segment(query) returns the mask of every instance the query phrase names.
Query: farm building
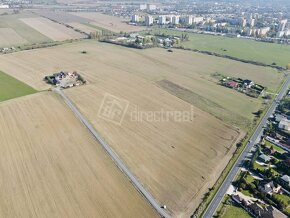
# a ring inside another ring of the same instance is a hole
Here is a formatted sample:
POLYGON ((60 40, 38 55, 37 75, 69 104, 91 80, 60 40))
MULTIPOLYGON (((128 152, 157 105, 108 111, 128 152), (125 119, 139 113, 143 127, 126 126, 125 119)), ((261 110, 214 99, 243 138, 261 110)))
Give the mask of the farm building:
POLYGON ((49 83, 56 86, 63 88, 67 88, 75 86, 78 86, 86 83, 86 82, 82 77, 82 76, 75 71, 73 73, 60 71, 62 72, 53 74, 52 76, 46 76, 44 79, 49 83))

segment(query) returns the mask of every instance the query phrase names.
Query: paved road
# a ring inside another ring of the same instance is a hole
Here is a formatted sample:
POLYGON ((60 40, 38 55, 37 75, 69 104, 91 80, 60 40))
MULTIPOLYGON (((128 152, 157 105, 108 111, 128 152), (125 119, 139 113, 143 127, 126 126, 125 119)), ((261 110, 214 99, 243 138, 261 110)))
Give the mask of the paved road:
POLYGON ((170 216, 160 205, 148 191, 146 191, 144 187, 130 171, 127 167, 121 160, 118 156, 105 141, 96 131, 94 128, 88 121, 75 106, 68 97, 64 94, 62 90, 58 89, 54 89, 54 91, 60 95, 73 112, 80 120, 89 130, 93 135, 96 139, 103 147, 110 156, 115 163, 119 168, 130 180, 140 193, 142 193, 149 202, 157 211, 162 217, 166 218, 170 218, 170 216))
POLYGON ((266 124, 269 117, 272 115, 279 103, 278 103, 283 97, 286 94, 290 84, 290 76, 288 76, 281 90, 275 99, 255 131, 246 147, 236 162, 228 175, 224 181, 220 188, 204 213, 203 218, 212 218, 215 213, 224 196, 226 193, 232 182, 238 173, 242 164, 243 161, 254 145, 255 143, 259 141, 263 133, 263 128, 266 124))

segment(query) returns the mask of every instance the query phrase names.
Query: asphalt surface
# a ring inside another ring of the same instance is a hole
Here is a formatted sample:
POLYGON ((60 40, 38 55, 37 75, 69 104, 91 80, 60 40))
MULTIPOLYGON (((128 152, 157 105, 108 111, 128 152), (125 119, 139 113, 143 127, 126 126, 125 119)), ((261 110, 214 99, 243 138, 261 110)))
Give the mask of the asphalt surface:
POLYGON ((290 76, 287 76, 286 82, 284 84, 282 88, 263 118, 256 130, 250 139, 246 147, 236 162, 226 178, 213 199, 207 208, 203 216, 203 218, 209 218, 213 217, 216 211, 227 191, 239 171, 241 166, 247 155, 253 147, 260 139, 263 133, 263 129, 266 124, 268 119, 274 112, 279 103, 279 102, 287 92, 288 89, 290 84, 290 76))
POLYGON ((57 88, 53 90, 60 95, 73 112, 77 118, 79 118, 81 122, 85 125, 95 138, 103 147, 110 156, 115 163, 124 174, 128 177, 131 182, 136 188, 149 202, 163 218, 170 218, 170 216, 161 206, 154 198, 143 186, 131 172, 118 156, 112 149, 105 141, 97 132, 94 128, 88 121, 81 113, 72 102, 63 92, 63 91, 57 88))

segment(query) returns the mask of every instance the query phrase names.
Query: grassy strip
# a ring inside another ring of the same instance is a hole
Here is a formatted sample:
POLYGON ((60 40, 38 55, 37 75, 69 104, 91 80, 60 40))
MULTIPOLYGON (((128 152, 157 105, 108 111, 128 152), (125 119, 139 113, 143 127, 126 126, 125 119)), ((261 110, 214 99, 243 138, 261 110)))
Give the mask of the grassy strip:
POLYGON ((103 32, 113 33, 117 33, 110 30, 97 26, 94 25, 89 23, 81 23, 87 26, 95 29, 99 31, 100 32, 105 31, 103 32))
POLYGON ((270 142, 266 140, 265 141, 265 145, 270 148, 270 147, 274 147, 272 148, 277 151, 282 153, 287 151, 283 149, 270 142))
POLYGON ((223 218, 231 218, 235 217, 240 218, 251 218, 252 216, 247 213, 247 211, 240 207, 233 205, 226 205, 224 213, 220 216, 223 218))
POLYGON ((36 93, 37 91, 31 87, 20 81, 0 71, 0 102, 3 101, 19 97, 27 95, 36 93))

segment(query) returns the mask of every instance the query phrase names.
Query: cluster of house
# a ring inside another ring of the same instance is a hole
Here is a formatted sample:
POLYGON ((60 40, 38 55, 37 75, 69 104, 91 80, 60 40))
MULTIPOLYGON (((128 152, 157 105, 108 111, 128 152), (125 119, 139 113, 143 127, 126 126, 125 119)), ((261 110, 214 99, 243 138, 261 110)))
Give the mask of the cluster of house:
POLYGON ((56 86, 63 88, 67 88, 75 86, 78 86, 83 84, 87 82, 82 78, 82 76, 75 71, 71 73, 72 72, 65 72, 61 71, 50 76, 46 76, 44 79, 49 83, 56 86))
MULTIPOLYGON (((265 139, 289 152, 290 152, 290 138, 286 138, 276 132, 275 134, 269 135, 265 137, 265 139)), ((272 116, 273 121, 270 121, 275 125, 277 125, 280 130, 285 131, 290 133, 290 121, 288 116, 286 115, 276 113, 275 116, 276 117, 272 116)))
POLYGON ((153 47, 157 46, 160 47, 164 47, 168 48, 174 46, 172 45, 177 44, 180 42, 180 38, 178 37, 159 37, 152 35, 145 35, 145 36, 137 34, 138 33, 133 33, 127 36, 118 37, 113 39, 109 39, 109 43, 110 42, 123 45, 128 45, 133 44, 137 45, 141 47, 153 47))
POLYGON ((0 52, 6 54, 6 53, 10 53, 16 51, 15 47, 6 47, 4 48, 0 48, 0 52))
MULTIPOLYGON (((241 194, 232 194, 231 199, 232 197, 233 201, 237 203, 250 213, 251 215, 255 217, 272 218, 287 218, 287 216, 274 207, 270 205, 267 205, 261 201, 257 200, 255 200, 246 197, 241 194)), ((272 185, 268 184, 267 187, 272 185)))
MULTIPOLYGON (((255 182, 246 181, 247 186, 240 186, 241 192, 237 191, 231 194, 232 200, 237 203, 253 216, 253 217, 286 218, 289 213, 290 201, 288 201, 290 194, 290 176, 289 172, 290 166, 290 138, 287 134, 290 129, 290 123, 287 116, 283 114, 278 107, 275 113, 269 118, 268 123, 262 143, 256 144, 257 148, 263 148, 260 150, 253 149, 260 155, 255 159, 251 159, 256 157, 255 155, 248 160, 256 162, 248 169, 246 169, 251 176, 255 179, 255 182), (248 190, 255 196, 251 197, 245 193, 241 191, 248 190), (256 166, 257 163, 261 168, 256 166), (254 183, 253 186, 249 183, 254 183)), ((246 80, 247 85, 252 84, 247 81, 246 80)))
POLYGON ((222 79, 218 82, 222 85, 226 87, 231 88, 246 94, 253 97, 258 97, 264 92, 265 88, 265 87, 262 86, 254 83, 253 81, 249 80, 248 79, 244 80, 240 78, 235 78, 227 77, 222 79))
MULTIPOLYGON (((278 151, 273 150, 275 149, 267 148, 267 154, 263 153, 259 156, 257 160, 260 161, 265 164, 269 164, 270 160, 271 162, 272 156, 273 154, 278 151)), ((281 186, 278 186, 274 188, 274 185, 272 181, 269 183, 265 184, 265 186, 260 188, 260 191, 262 191, 267 194, 277 193, 281 190, 281 186)), ((290 176, 286 175, 282 175, 284 176, 279 177, 279 180, 284 186, 289 188, 290 190, 290 176)), ((290 149, 278 143, 277 140, 274 139, 268 136, 267 135, 266 140, 267 140, 280 147, 290 152, 290 149)), ((287 159, 283 162, 288 163, 289 166, 290 164, 290 159, 287 159)))

